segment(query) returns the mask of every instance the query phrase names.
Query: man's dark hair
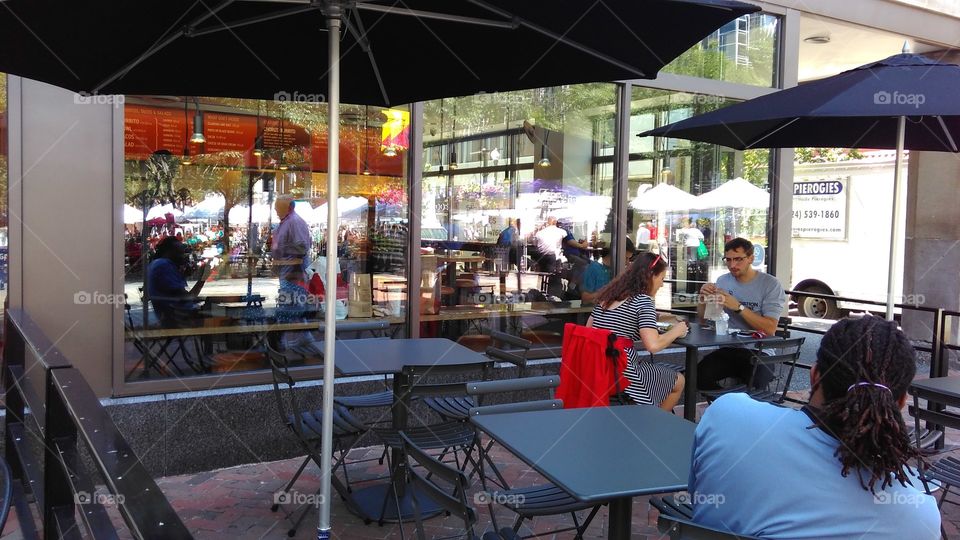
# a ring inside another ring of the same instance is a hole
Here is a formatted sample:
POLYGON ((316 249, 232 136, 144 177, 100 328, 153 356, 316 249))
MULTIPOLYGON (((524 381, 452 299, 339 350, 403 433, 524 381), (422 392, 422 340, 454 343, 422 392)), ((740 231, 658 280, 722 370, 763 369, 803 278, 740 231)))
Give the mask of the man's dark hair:
POLYGON ((822 427, 840 442, 835 454, 842 466, 841 474, 846 477, 852 469, 856 471, 862 487, 875 493, 876 483, 880 481, 880 490, 892 485, 894 479, 906 486, 909 479, 903 468, 920 455, 919 450, 911 444, 898 403, 916 374, 916 359, 914 349, 894 322, 871 316, 858 319, 844 319, 834 324, 823 338, 817 353, 816 368, 821 377, 811 391, 822 390, 824 404, 821 410, 812 411, 822 427))
POLYGON ((156 245, 156 256, 170 258, 178 256, 182 253, 182 243, 174 236, 166 236, 156 245))
POLYGON ((753 243, 746 239, 741 237, 737 237, 725 243, 724 248, 724 252, 730 251, 734 251, 738 249, 742 249, 746 256, 752 256, 754 251, 753 243))

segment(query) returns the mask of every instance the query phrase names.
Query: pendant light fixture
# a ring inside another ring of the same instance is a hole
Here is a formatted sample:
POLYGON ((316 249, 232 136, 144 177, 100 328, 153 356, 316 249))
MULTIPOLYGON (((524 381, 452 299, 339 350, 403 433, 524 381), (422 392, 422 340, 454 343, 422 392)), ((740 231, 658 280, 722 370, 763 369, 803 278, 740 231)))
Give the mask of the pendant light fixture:
POLYGON ((200 109, 198 97, 194 99, 196 110, 194 117, 194 128, 192 137, 190 138, 190 142, 198 144, 203 144, 206 142, 203 130, 203 115, 200 109))
MULTIPOLYGON (((439 138, 442 142, 444 131, 444 101, 441 97, 440 106, 440 111, 441 115, 440 122, 440 130, 439 128, 440 136, 439 138)), ((443 162, 443 148, 442 144, 438 145, 439 159, 439 174, 443 174, 444 167, 443 162)))
POLYGON ((543 127, 544 133, 543 143, 541 147, 541 159, 537 162, 537 166, 544 168, 551 167, 551 162, 547 154, 547 150, 548 146, 547 144, 549 136, 549 130, 543 127))
POLYGON ((279 170, 284 171, 288 170, 288 166, 285 162, 285 146, 284 123, 284 112, 281 104, 280 111, 281 109, 280 130, 279 134, 280 136, 280 159, 278 167, 279 170))
POLYGON ((457 117, 456 106, 456 98, 454 98, 453 123, 452 129, 450 161, 448 166, 450 170, 456 170, 458 167, 456 151, 455 145, 456 131, 456 121, 457 117))
POLYGON ((261 114, 260 107, 260 100, 257 100, 257 112, 256 135, 254 143, 253 155, 260 158, 263 154, 264 148, 264 139, 260 124, 260 118, 261 114))
POLYGON ((188 145, 189 137, 188 139, 189 119, 188 99, 185 95, 184 100, 184 146, 182 152, 181 164, 188 165, 192 164, 188 145))
POLYGON ((362 139, 364 150, 364 155, 363 162, 364 166, 362 174, 365 176, 369 176, 372 174, 368 166, 368 156, 369 142, 368 127, 369 109, 367 105, 364 105, 364 118, 362 139))

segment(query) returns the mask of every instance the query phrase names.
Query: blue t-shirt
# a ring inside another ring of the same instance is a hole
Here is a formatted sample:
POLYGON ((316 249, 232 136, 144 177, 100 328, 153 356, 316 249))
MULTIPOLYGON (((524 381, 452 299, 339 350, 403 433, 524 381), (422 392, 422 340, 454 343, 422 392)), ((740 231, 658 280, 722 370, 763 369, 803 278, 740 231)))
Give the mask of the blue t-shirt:
POLYGON ((572 241, 576 242, 576 239, 572 232, 566 229, 566 235, 562 242, 562 251, 565 256, 584 257, 583 252, 580 248, 574 247, 569 245, 568 242, 572 241))
POLYGON ((922 491, 922 483, 916 479, 906 488, 896 481, 883 491, 876 483, 877 497, 861 487, 855 470, 843 478, 839 460, 834 454, 840 443, 818 428, 808 429, 813 423, 805 412, 756 401, 741 392, 721 396, 706 411, 696 429, 689 482, 690 499, 694 506, 694 522, 742 534, 775 539, 819 539, 844 540, 861 539, 918 540, 939 538, 940 516, 935 499, 922 491))
POLYGON ((582 290, 586 292, 596 292, 611 281, 610 269, 598 261, 591 261, 585 270, 583 275, 582 290))

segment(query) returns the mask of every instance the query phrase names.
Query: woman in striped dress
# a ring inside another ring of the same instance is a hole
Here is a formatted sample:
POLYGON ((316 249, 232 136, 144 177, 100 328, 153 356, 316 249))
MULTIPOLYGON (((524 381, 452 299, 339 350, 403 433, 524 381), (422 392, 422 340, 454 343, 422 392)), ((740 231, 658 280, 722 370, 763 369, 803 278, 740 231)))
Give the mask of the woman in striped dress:
POLYGON ((624 375, 630 382, 625 392, 636 404, 656 405, 670 412, 679 401, 684 385, 684 377, 679 373, 643 360, 639 351, 641 347, 651 353, 659 352, 688 332, 687 323, 680 321, 664 334, 660 334, 657 327, 657 315, 653 298, 666 277, 667 263, 660 255, 648 252, 639 255, 625 272, 599 291, 595 307, 586 326, 609 330, 620 336, 634 340, 635 346, 627 350, 628 360, 624 375))

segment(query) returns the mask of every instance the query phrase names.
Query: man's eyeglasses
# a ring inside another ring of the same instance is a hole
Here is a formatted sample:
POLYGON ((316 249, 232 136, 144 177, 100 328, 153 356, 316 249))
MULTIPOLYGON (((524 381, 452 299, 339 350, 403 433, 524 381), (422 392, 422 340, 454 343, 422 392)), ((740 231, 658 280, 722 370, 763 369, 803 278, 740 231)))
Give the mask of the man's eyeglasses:
POLYGON ((724 257, 721 259, 724 263, 728 264, 733 263, 739 263, 749 258, 750 257, 744 257, 740 256, 742 257, 724 257))

